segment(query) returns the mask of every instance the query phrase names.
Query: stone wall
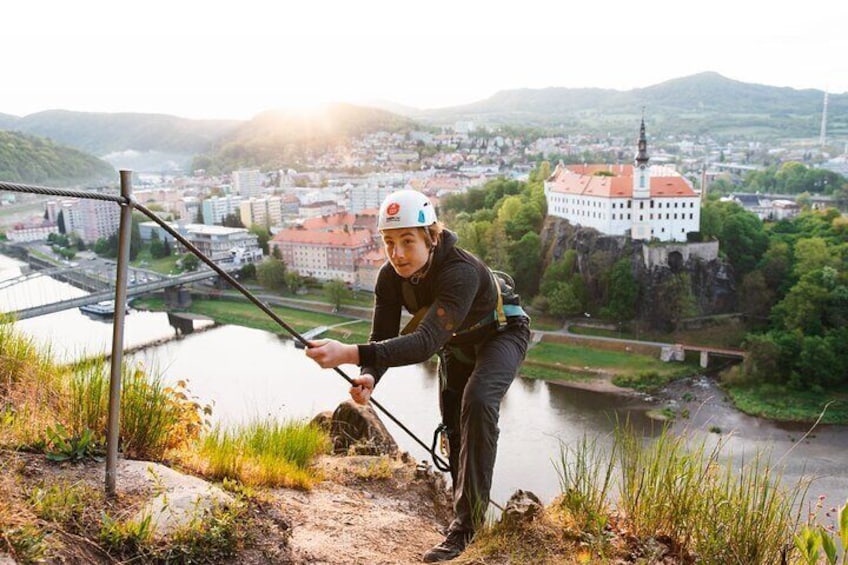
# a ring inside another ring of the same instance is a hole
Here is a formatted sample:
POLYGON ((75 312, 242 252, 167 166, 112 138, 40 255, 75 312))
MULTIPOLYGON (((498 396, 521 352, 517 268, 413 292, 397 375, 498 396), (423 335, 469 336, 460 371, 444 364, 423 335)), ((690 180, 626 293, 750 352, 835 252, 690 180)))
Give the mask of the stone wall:
POLYGON ((670 256, 672 261, 677 259, 674 254, 678 254, 683 263, 689 262, 690 258, 695 258, 707 262, 718 259, 719 255, 719 241, 709 241, 711 242, 693 243, 669 243, 645 245, 642 249, 643 259, 645 267, 649 269, 658 266, 665 266, 670 265, 670 256))

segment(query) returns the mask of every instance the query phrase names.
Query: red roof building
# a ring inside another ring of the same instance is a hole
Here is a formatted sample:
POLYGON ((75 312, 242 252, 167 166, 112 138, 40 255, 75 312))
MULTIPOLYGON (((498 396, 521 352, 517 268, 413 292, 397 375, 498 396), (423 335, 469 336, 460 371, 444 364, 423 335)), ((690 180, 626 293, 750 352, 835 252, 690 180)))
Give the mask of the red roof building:
POLYGON ((700 228, 700 195, 694 191, 688 180, 669 167, 648 165, 647 145, 643 120, 640 131, 639 148, 635 165, 594 164, 590 165, 565 165, 560 162, 544 184, 549 215, 564 218, 573 224, 593 228, 604 234, 629 236, 633 239, 671 241, 687 241, 687 232, 697 232, 700 228))
POLYGON ((360 258, 379 246, 369 230, 352 229, 348 231, 341 229, 322 231, 299 229, 286 229, 278 232, 269 242, 269 250, 273 253, 276 248, 281 258, 288 268, 304 276, 309 276, 326 281, 339 279, 351 284, 356 284, 356 271, 360 258))

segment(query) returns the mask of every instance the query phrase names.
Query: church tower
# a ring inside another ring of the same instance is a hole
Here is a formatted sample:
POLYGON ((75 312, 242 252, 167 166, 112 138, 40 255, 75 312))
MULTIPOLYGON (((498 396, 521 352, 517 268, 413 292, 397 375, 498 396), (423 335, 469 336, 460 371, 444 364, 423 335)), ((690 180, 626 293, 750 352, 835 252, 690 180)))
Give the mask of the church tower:
POLYGON ((650 186, 650 170, 648 165, 649 157, 647 151, 647 143, 645 129, 644 114, 643 114, 638 142, 638 152, 635 160, 633 172, 632 209, 631 238, 635 240, 648 240, 652 238, 651 221, 652 212, 650 206, 651 193, 650 186))
POLYGON ((647 142, 645 128, 644 115, 640 127, 640 133, 638 141, 638 152, 635 159, 633 179, 633 196, 634 200, 645 199, 650 199, 650 172, 648 164, 649 158, 647 151, 647 142))

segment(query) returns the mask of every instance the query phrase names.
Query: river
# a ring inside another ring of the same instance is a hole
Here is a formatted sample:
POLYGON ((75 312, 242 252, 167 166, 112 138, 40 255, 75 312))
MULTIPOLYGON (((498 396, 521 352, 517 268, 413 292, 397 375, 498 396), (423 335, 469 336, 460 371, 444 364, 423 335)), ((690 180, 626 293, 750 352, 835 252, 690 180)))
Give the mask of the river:
MULTIPOLYGON (((333 371, 320 369, 288 340, 268 332, 226 325, 160 343, 176 335, 165 314, 132 310, 126 318, 125 348, 160 342, 126 357, 128 362, 141 362, 169 383, 186 379, 191 394, 202 404, 212 404, 214 421, 225 425, 267 416, 283 419, 307 419, 322 411, 331 410, 347 398, 348 384, 333 371)), ((648 438, 659 431, 659 425, 647 417, 647 411, 663 406, 661 399, 587 391, 518 377, 502 404, 499 449, 493 485, 493 499, 502 503, 517 489, 531 490, 548 503, 559 493, 558 465, 561 445, 575 446, 584 436, 598 438, 600 445, 609 445, 615 422, 627 419, 648 438)), ((687 427, 694 441, 704 440, 710 447, 721 437, 708 429, 718 427, 727 441, 723 452, 738 461, 762 452, 779 464, 787 485, 804 478, 816 477, 807 498, 825 495, 830 506, 843 503, 848 495, 848 434, 844 426, 821 426, 800 442, 806 427, 779 424, 738 413, 709 379, 697 379, 686 389, 695 398, 687 404, 692 417, 674 424, 675 428, 687 427)), ((390 370, 376 389, 374 397, 428 445, 438 420, 437 379, 432 365, 422 364, 390 370)), ((74 309, 19 322, 16 327, 39 343, 50 343, 55 358, 66 360, 111 350, 112 322, 92 319, 74 309)), ((8 288, 0 288, 0 312, 46 299, 71 298, 84 292, 71 286, 43 276, 8 288)), ((400 446, 418 459, 427 459, 427 453, 387 418, 382 418, 400 446)), ((19 275, 21 263, 0 255, 0 282, 19 275)), ((355 375, 355 367, 341 367, 349 375, 355 375)))

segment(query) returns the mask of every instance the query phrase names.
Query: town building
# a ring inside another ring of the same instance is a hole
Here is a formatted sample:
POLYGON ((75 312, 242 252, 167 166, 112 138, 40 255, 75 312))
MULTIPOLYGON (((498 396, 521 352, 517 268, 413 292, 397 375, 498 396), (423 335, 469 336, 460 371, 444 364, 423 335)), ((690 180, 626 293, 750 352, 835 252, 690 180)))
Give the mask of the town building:
MULTIPOLYGON (((220 225, 226 217, 233 214, 239 215, 240 211, 240 204, 244 198, 237 196, 228 195, 221 197, 216 196, 202 200, 202 219, 204 224, 209 225, 220 225)), ((186 218, 190 221, 194 221, 195 218, 186 218)))
POLYGON ((186 221, 195 222, 200 214, 202 220, 201 200, 195 196, 184 196, 177 202, 176 209, 176 213, 177 217, 186 221))
POLYGON ((357 276, 354 285, 355 289, 373 292, 375 289, 377 280, 380 270, 387 260, 383 245, 378 245, 377 248, 361 256, 356 270, 357 276))
MULTIPOLYGON (((263 254, 258 242, 258 237, 244 228, 237 228, 193 223, 187 224, 180 223, 176 224, 167 224, 180 234, 206 256, 217 262, 227 262, 236 259, 241 262, 256 262, 262 260, 263 254)), ((148 221, 139 224, 139 230, 142 241, 147 242, 155 237, 162 241, 166 241, 178 248, 180 252, 184 252, 183 246, 169 233, 156 222, 148 221)))
POLYGON ((232 172, 232 189, 234 194, 239 195, 246 199, 260 196, 264 190, 263 185, 263 176, 258 169, 243 169, 232 172))
POLYGON ((349 194, 349 211, 355 214, 367 209, 378 208, 384 199, 391 193, 398 188, 387 184, 377 185, 369 183, 364 183, 350 187, 349 194))
POLYGON ((310 218, 303 220, 300 225, 300 228, 311 231, 319 231, 324 232, 341 230, 347 232, 357 230, 365 229, 369 230, 373 233, 377 233, 377 221, 378 209, 364 210, 360 214, 355 214, 348 212, 341 212, 325 216, 310 218))
POLYGON ((330 215, 336 213, 338 209, 338 204, 334 201, 324 200, 322 201, 318 201, 307 204, 302 204, 299 208, 299 216, 302 218, 312 218, 330 215))
POLYGON ((282 196, 267 196, 259 198, 250 198, 240 202, 239 212, 242 223, 246 226, 258 225, 263 227, 278 226, 283 224, 284 209, 282 196))
POLYGON ((302 276, 310 276, 322 281, 339 279, 352 285, 357 284, 357 269, 361 258, 379 246, 368 229, 346 231, 342 230, 318 231, 302 229, 286 229, 278 232, 269 242, 269 249, 272 255, 280 257, 289 270, 295 271, 302 276))
POLYGON ((757 215, 762 221, 777 221, 793 218, 799 214, 801 210, 801 206, 796 202, 792 196, 786 195, 769 194, 747 193, 734 193, 728 197, 722 198, 722 200, 735 202, 748 211, 757 215))
POLYGON ((70 199, 59 201, 48 201, 47 206, 48 219, 59 224, 58 216, 61 211, 66 235, 74 233, 87 244, 95 243, 99 239, 107 238, 116 233, 120 222, 120 206, 110 201, 90 199, 70 199))
POLYGON ((634 165, 608 164, 566 165, 560 162, 544 184, 548 215, 563 218, 575 225, 593 228, 604 234, 630 237, 635 240, 686 241, 688 233, 700 231, 700 196, 693 188, 688 180, 668 166, 649 166, 644 120, 641 121, 638 149, 634 165))
POLYGON ((11 229, 6 230, 7 239, 12 242, 21 243, 40 241, 47 240, 50 234, 54 233, 58 234, 58 227, 55 221, 39 219, 38 221, 21 222, 14 224, 11 229))

